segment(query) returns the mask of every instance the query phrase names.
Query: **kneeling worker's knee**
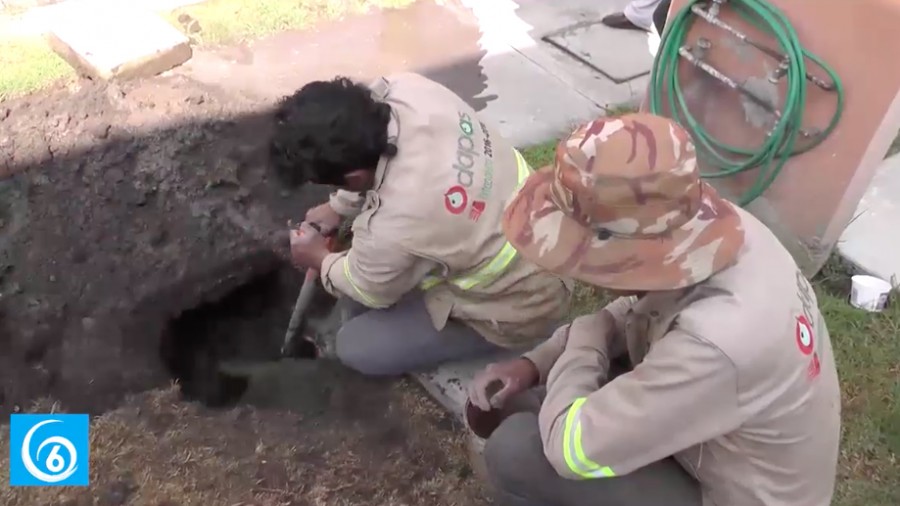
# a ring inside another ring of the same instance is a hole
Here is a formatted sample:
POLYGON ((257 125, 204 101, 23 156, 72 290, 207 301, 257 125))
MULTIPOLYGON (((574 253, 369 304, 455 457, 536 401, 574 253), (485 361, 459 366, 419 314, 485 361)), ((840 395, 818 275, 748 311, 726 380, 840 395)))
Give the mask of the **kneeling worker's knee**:
POLYGON ((337 333, 335 345, 335 353, 339 361, 345 366, 362 374, 372 376, 393 376, 405 373, 396 361, 398 357, 389 356, 390 351, 385 349, 380 350, 368 343, 364 336, 359 334, 354 330, 346 325, 337 333))
POLYGON ((514 414, 506 419, 487 440, 484 451, 484 458, 487 471, 493 485, 502 491, 513 492, 527 490, 531 482, 541 477, 534 475, 534 470, 540 467, 540 462, 545 459, 539 433, 537 414, 528 412, 514 414))

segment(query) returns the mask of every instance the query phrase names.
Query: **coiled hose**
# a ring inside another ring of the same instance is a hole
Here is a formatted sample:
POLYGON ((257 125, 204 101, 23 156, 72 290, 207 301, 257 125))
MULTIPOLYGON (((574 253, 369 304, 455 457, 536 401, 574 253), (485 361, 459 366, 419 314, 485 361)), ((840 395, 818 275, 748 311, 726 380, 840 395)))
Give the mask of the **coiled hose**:
POLYGON ((689 110, 678 74, 680 61, 679 50, 696 18, 690 9, 696 4, 707 5, 711 2, 703 0, 691 0, 668 20, 652 70, 649 97, 650 112, 661 115, 663 100, 666 100, 671 117, 693 134, 699 156, 712 171, 703 173, 704 178, 724 178, 759 168, 754 184, 737 200, 741 206, 745 206, 763 194, 777 177, 790 158, 815 148, 831 133, 840 120, 844 104, 844 88, 836 72, 826 63, 801 45, 797 34, 783 12, 764 0, 729 0, 726 5, 736 11, 744 20, 772 37, 789 60, 784 78, 787 84, 783 107, 770 134, 756 149, 747 149, 722 142, 702 127, 689 110), (837 100, 835 112, 828 126, 802 145, 798 146, 807 99, 807 58, 827 74, 833 84, 837 100))

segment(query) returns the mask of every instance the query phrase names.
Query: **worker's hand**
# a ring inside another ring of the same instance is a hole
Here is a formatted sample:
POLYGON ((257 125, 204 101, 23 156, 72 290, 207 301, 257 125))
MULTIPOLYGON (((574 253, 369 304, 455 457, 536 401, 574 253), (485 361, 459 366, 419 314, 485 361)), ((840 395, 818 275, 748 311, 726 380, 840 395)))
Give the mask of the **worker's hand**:
POLYGON ((290 233, 291 255, 294 266, 301 270, 308 269, 314 269, 319 270, 325 257, 330 253, 325 236, 320 233, 314 226, 307 222, 303 222, 299 227, 291 230, 290 233))
POLYGON ((330 204, 326 202, 309 210, 306 214, 305 221, 317 224, 323 234, 327 236, 339 228, 343 218, 332 208, 330 204))
POLYGON ((537 384, 539 380, 538 370, 530 360, 523 358, 490 364, 471 381, 468 386, 468 392, 469 398, 473 405, 484 411, 502 408, 506 401, 516 395, 529 389, 537 384))

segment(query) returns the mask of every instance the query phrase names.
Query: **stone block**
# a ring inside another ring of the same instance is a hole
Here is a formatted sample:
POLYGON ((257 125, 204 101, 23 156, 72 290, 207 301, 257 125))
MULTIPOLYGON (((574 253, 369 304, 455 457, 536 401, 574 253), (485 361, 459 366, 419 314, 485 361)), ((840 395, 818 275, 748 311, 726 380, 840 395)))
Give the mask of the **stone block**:
POLYGON ((882 162, 868 189, 859 203, 855 214, 838 243, 838 253, 863 272, 890 281, 895 285, 900 283, 900 237, 895 229, 900 221, 900 155, 895 155, 882 162))
POLYGON ((468 397, 467 386, 474 376, 489 364, 495 362, 509 360, 521 355, 521 351, 504 350, 488 356, 444 364, 433 371, 421 373, 414 375, 415 379, 420 382, 427 392, 450 413, 463 421, 465 404, 468 397))
POLYGON ((184 63, 192 57, 192 51, 189 39, 183 34, 155 13, 137 8, 98 5, 96 11, 81 3, 77 9, 72 8, 54 21, 48 34, 49 43, 56 52, 79 72, 90 77, 102 79, 148 77, 164 72, 184 63))

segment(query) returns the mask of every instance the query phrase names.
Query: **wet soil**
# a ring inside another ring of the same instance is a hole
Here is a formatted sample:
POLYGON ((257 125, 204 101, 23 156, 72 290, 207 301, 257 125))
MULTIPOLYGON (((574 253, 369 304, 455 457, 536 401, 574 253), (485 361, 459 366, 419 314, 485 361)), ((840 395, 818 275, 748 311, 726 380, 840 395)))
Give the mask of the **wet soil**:
MULTIPOLYGON (((171 376, 159 355, 159 343, 169 321, 207 301, 216 300, 253 279, 283 266, 287 246, 280 234, 288 218, 303 216, 307 207, 324 199, 325 190, 312 188, 296 194, 285 193, 267 176, 267 114, 224 92, 181 76, 119 85, 81 83, 77 90, 58 89, 1 105, 0 116, 0 196, 0 376, 0 413, 15 412, 41 396, 52 395, 72 409, 98 412, 113 406, 125 395, 168 383, 171 376)), ((281 341, 283 331, 266 333, 258 339, 281 341)))

